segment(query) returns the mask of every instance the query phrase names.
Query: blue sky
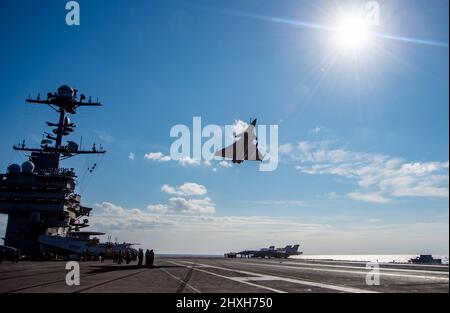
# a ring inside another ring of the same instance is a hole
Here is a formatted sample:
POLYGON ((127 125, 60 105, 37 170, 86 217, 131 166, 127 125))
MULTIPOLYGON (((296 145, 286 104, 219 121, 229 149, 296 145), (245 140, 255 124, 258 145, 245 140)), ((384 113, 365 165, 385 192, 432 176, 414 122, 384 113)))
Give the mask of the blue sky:
POLYGON ((313 23, 333 27, 336 16, 362 1, 282 1, 266 0, 228 1, 81 1, 81 26, 71 28, 65 24, 65 1, 7 1, 2 2, 0 13, 0 76, 1 94, 0 168, 4 171, 9 163, 24 161, 25 157, 11 150, 11 145, 26 138, 30 145, 38 142, 47 121, 55 118, 52 111, 23 104, 26 96, 52 91, 62 84, 69 84, 104 103, 101 109, 80 109, 73 121, 78 124, 78 132, 71 139, 102 143, 109 153, 101 160, 82 158, 65 163, 78 169, 84 204, 94 207, 93 227, 124 240, 137 241, 163 252, 218 253, 273 244, 283 245, 300 242, 307 253, 448 253, 448 222, 449 94, 448 1, 381 1, 381 20, 376 32, 413 40, 372 39, 365 49, 356 53, 343 53, 332 45, 333 33, 299 25, 290 21, 313 23), (260 172, 254 162, 224 168, 217 162, 199 165, 145 158, 150 153, 167 156, 173 139, 169 137, 170 128, 176 124, 192 125, 193 116, 201 116, 204 124, 224 125, 257 116, 260 124, 279 124, 280 164, 275 172, 260 172), (95 161, 100 165, 94 175, 82 175, 95 161), (439 44, 421 43, 422 39, 439 44))

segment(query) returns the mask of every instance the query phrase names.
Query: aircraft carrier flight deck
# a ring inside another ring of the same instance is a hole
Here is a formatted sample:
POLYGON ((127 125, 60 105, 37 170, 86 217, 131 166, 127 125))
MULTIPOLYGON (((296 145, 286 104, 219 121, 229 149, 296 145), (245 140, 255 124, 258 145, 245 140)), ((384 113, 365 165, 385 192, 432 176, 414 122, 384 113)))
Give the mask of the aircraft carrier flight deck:
POLYGON ((366 269, 366 263, 302 260, 294 259, 278 260, 203 258, 179 258, 157 257, 153 268, 139 267, 133 263, 129 265, 118 265, 107 259, 104 263, 96 262, 80 262, 80 286, 70 286, 66 285, 66 262, 22 262, 17 264, 6 262, 0 265, 0 293, 379 293, 405 293, 416 292, 449 293, 449 266, 400 264, 382 264, 380 268, 379 285, 368 285, 366 279, 370 269, 366 269))

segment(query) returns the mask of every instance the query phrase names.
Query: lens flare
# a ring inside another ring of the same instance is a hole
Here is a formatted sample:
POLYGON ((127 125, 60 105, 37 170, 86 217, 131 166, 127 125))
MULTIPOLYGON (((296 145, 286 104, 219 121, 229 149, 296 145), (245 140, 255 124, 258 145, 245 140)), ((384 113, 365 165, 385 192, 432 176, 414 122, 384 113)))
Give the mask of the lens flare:
POLYGON ((358 16, 347 16, 340 19, 336 28, 335 37, 336 43, 339 48, 346 51, 349 50, 356 51, 360 51, 367 47, 370 42, 370 38, 371 36, 369 26, 365 19, 358 16))

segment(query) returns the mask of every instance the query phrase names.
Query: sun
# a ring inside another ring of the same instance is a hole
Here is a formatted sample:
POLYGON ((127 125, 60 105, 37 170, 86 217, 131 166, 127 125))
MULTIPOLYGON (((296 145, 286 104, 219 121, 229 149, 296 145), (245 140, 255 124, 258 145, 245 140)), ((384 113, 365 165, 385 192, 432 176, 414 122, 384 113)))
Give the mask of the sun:
POLYGON ((361 51, 365 49, 370 43, 370 37, 371 37, 369 25, 365 19, 357 15, 352 15, 348 16, 342 17, 338 20, 335 32, 335 38, 334 38, 339 49, 346 51, 361 51))

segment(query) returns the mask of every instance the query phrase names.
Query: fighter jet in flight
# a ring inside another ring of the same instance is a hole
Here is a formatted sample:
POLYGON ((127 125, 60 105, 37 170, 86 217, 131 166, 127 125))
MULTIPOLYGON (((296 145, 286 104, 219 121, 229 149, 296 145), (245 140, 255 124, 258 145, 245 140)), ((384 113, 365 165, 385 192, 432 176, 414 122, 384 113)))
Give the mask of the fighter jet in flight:
POLYGON ((224 158, 231 159, 233 163, 241 164, 244 161, 263 161, 264 157, 258 149, 258 138, 256 137, 255 130, 257 119, 254 119, 248 127, 243 133, 236 135, 236 141, 231 145, 223 149, 216 152, 215 155, 216 156, 224 158))

